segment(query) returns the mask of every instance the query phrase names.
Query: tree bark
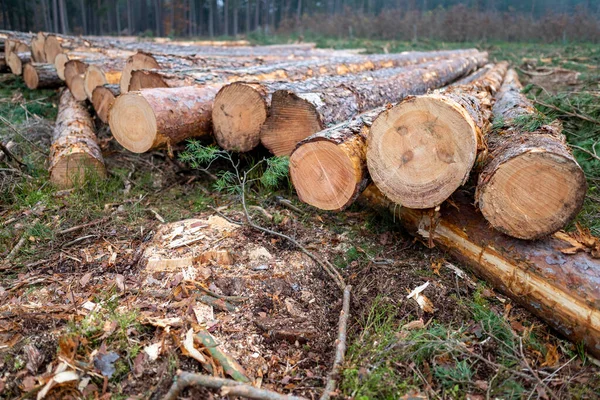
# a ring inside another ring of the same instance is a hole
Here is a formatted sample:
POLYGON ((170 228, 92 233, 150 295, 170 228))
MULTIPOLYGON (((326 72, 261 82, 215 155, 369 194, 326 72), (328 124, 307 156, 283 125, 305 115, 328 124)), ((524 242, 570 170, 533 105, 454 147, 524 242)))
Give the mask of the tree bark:
POLYGON ((58 13, 58 0, 53 0, 52 6, 53 6, 52 10, 53 20, 53 31, 57 33, 59 32, 59 27, 58 22, 59 18, 58 13))
POLYGON ((483 135, 489 129, 491 113, 492 96, 499 88, 507 68, 507 63, 503 62, 496 65, 480 78, 467 85, 450 87, 431 94, 408 98, 381 115, 379 125, 376 120, 370 134, 367 156, 368 169, 374 182, 381 191, 393 201, 406 207, 422 209, 435 207, 443 202, 459 187, 465 183, 475 163, 478 151, 483 150, 483 135))
POLYGON ((502 127, 486 136, 488 155, 483 163, 479 176, 476 194, 476 202, 483 215, 494 228, 513 237, 524 239, 535 239, 549 235, 564 227, 575 218, 583 204, 587 188, 585 175, 570 151, 562 134, 562 127, 560 123, 542 126, 530 132, 520 126, 519 121, 538 118, 538 113, 528 99, 521 93, 522 87, 514 70, 509 70, 492 109, 495 121, 502 122, 502 127))
POLYGON ((82 19, 83 34, 86 35, 88 34, 87 21, 86 15, 85 0, 80 0, 81 15, 82 19))
POLYGON ((30 89, 53 89, 64 85, 64 82, 58 77, 55 66, 51 64, 29 63, 23 67, 23 79, 26 85, 30 89))
POLYGON ((61 187, 70 187, 82 184, 85 180, 94 176, 104 178, 106 174, 103 158, 95 136, 93 121, 86 107, 75 99, 68 90, 63 90, 60 99, 57 118, 53 136, 49 159, 50 165, 50 181, 61 187))
POLYGON ((61 23, 62 33, 66 35, 67 34, 69 33, 68 17, 66 5, 65 0, 59 0, 60 2, 61 18, 61 23))
POLYGON ((22 75, 24 65, 31 62, 31 53, 27 52, 22 52, 18 53, 14 52, 11 52, 6 61, 9 68, 13 74, 18 76, 22 75))
POLYGON ((120 82, 122 71, 125 65, 126 60, 124 59, 114 58, 99 65, 90 65, 87 69, 84 75, 84 91, 88 99, 91 100, 93 91, 96 87, 108 84, 116 84, 120 82))
MULTIPOLYGON (((399 81, 409 69, 388 68, 462 55, 464 53, 441 52, 419 53, 343 58, 326 61, 312 61, 239 69, 229 80, 249 81, 254 80, 295 80, 321 76, 301 82, 277 82, 258 84, 233 83, 223 88, 216 98, 213 118, 216 139, 220 146, 228 150, 249 151, 261 142, 276 155, 289 155, 298 142, 332 123, 340 122, 392 99, 400 99, 393 92, 405 82, 399 81), (321 117, 310 102, 327 102, 327 98, 339 104, 323 105, 323 112, 331 114, 321 117), (325 75, 344 75, 355 72, 363 72, 358 78, 341 76, 329 77, 325 75), (273 98, 271 115, 267 120, 267 111, 271 94, 273 98), (373 92, 370 99, 361 99, 373 92), (277 91, 287 91, 287 93, 274 93, 277 91), (364 72, 380 68, 374 72, 364 72), (281 113, 290 113, 288 117, 281 113)), ((458 72, 450 71, 445 74, 454 79, 484 61, 487 55, 471 51, 464 52, 476 58, 452 58, 458 72)), ((424 74, 429 64, 419 70, 424 74)))
POLYGON ((469 266, 474 273, 527 309, 574 343, 584 343, 587 350, 596 357, 600 356, 600 287, 596 284, 600 279, 600 260, 585 252, 566 254, 560 250, 572 247, 572 243, 563 239, 565 235, 556 235, 537 241, 526 241, 515 239, 490 229, 487 221, 477 212, 469 198, 454 196, 451 203, 442 204, 440 215, 433 214, 431 210, 411 210, 395 204, 383 196, 374 185, 370 185, 360 199, 373 207, 389 209, 407 230, 430 245, 435 245, 452 255, 456 260, 469 266))
POLYGON ((105 85, 96 87, 93 91, 91 101, 94 109, 98 117, 103 123, 108 124, 108 119, 109 111, 113 104, 116 97, 120 95, 120 89, 118 84, 107 84, 105 85))
POLYGON ((141 153, 160 147, 168 147, 188 138, 210 135, 211 129, 211 111, 214 97, 220 86, 206 86, 204 87, 158 88, 142 90, 120 95, 114 102, 109 114, 109 122, 111 130, 116 140, 124 147, 133 152, 141 153))

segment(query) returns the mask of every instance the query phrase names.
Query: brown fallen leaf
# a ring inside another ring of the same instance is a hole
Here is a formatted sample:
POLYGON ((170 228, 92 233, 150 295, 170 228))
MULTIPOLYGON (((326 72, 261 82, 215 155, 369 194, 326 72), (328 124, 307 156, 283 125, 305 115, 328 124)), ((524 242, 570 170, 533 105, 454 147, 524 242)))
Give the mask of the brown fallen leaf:
POLYGON ((540 365, 543 367, 552 367, 558 364, 560 357, 558 353, 557 347, 547 342, 546 347, 546 354, 544 360, 544 362, 540 365))
POLYGON ((423 321, 423 319, 419 319, 410 322, 402 326, 401 329, 402 331, 419 329, 423 329, 425 325, 423 321))
POLYGON ((86 286, 88 284, 92 277, 92 273, 90 272, 88 272, 81 278, 79 282, 82 287, 82 288, 86 286))

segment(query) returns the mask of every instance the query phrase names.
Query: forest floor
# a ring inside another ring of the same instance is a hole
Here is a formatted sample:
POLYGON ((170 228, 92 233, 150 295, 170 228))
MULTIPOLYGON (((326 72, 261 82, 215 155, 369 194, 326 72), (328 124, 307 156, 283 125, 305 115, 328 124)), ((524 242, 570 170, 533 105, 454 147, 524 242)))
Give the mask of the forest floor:
MULTIPOLYGON (((331 368, 342 294, 316 263, 284 239, 228 222, 244 220, 238 187, 230 185, 233 168, 221 159, 205 170, 195 169, 161 151, 139 155, 126 152, 112 138, 106 127, 99 127, 99 138, 109 173, 107 180, 93 179, 73 190, 61 190, 49 184, 46 161, 57 104, 56 91, 28 91, 18 78, 0 75, 0 141, 16 141, 15 153, 27 165, 20 169, 12 161, 0 161, 0 270, 0 399, 37 397, 61 363, 78 372, 77 381, 55 386, 44 398, 162 398, 178 370, 223 373, 215 365, 196 362, 185 340, 188 331, 209 331, 222 351, 238 361, 253 382, 277 391, 318 399, 331 368), (176 262, 146 262, 155 259, 188 259, 194 268, 179 268, 176 262), (208 292, 222 301, 205 298, 208 292), (177 221, 194 219, 184 225, 177 221)), ((260 179, 274 170, 259 161, 268 154, 260 151, 239 159, 242 170, 253 168, 257 178, 247 189, 247 199, 254 222, 293 237, 310 251, 330 261, 353 287, 347 351, 338 398, 355 399, 437 398, 441 399, 600 398, 600 362, 586 354, 581 346, 559 338, 541 321, 476 278, 442 252, 417 242, 389 218, 356 205, 344 213, 319 212, 299 202, 281 170, 271 180, 260 179), (423 292, 433 303, 433 312, 425 312, 406 294, 428 281, 431 285, 423 292)), ((491 60, 509 60, 519 70, 527 91, 547 118, 561 118, 565 133, 587 175, 590 189, 578 221, 600 236, 600 158, 596 153, 600 136, 600 49, 584 45, 505 44, 478 46, 489 51, 491 60), (542 73, 557 68, 565 69, 555 74, 542 73)), ((464 44, 333 41, 320 39, 319 45, 364 48, 370 52, 469 47, 464 44)), ((219 393, 196 388, 184 392, 188 398, 222 398, 219 393)))

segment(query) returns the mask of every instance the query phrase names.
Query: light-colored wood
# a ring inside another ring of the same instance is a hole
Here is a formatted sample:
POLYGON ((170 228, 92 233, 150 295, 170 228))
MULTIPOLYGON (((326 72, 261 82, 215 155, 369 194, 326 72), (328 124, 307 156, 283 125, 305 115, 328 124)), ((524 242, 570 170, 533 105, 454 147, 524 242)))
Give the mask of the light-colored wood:
POLYGON ((117 68, 121 65, 114 65, 118 63, 111 63, 111 65, 105 64, 107 66, 89 65, 84 75, 84 90, 88 99, 92 99, 93 90, 97 87, 107 84, 119 84, 122 72, 117 68))
POLYGON ((7 64, 12 73, 19 76, 23 74, 23 66, 31 61, 31 54, 28 52, 20 52, 18 53, 14 51, 8 55, 7 64))
POLYGON ((57 76, 58 75, 60 79, 65 80, 65 72, 64 74, 66 64, 70 59, 68 55, 64 53, 59 53, 61 54, 56 55, 54 64, 56 68, 57 72, 57 76))
POLYGON ((38 32, 38 34, 34 36, 31 40, 30 44, 32 56, 33 61, 39 63, 46 63, 46 57, 44 49, 45 37, 44 32, 38 32))
POLYGON ((83 101, 87 99, 84 87, 84 82, 85 72, 88 68, 88 64, 79 60, 69 60, 65 65, 64 75, 66 84, 76 100, 83 101))
POLYGON ((121 93, 126 94, 129 90, 129 86, 131 77, 131 73, 133 70, 144 69, 159 69, 160 66, 153 56, 149 54, 143 52, 139 52, 134 55, 129 57, 126 61, 125 67, 123 68, 122 73, 120 80, 120 89, 121 93))
POLYGON ((560 123, 542 126, 534 131, 526 131, 518 125, 520 120, 537 117, 537 111, 525 96, 521 93, 522 87, 514 70, 509 70, 498 94, 493 109, 494 118, 503 123, 502 127, 497 129, 486 136, 488 155, 483 164, 479 176, 476 197, 476 201, 483 215, 494 228, 511 236, 523 239, 536 239, 553 233, 562 228, 573 220, 583 205, 587 187, 585 175, 569 150, 562 132, 562 127, 560 123))
POLYGON ((57 76, 56 69, 53 64, 43 63, 29 63, 25 65, 23 72, 23 79, 26 85, 30 89, 50 89, 57 88, 64 85, 64 82, 57 76))
POLYGON ((205 87, 155 88, 122 94, 114 101, 109 114, 109 125, 116 140, 125 148, 133 152, 140 153, 159 147, 168 147, 188 138, 210 135, 212 129, 211 114, 214 97, 220 86, 207 86, 205 87))
POLYGON ((497 64, 478 79, 466 85, 449 87, 432 94, 410 97, 381 114, 373 123, 368 142, 367 163, 370 174, 377 187, 394 202, 410 208, 422 209, 435 207, 447 199, 455 190, 466 182, 473 167, 479 150, 483 150, 483 136, 490 126, 492 96, 499 89, 508 65, 504 62, 497 64))
POLYGON ((102 122, 107 124, 109 122, 108 119, 109 112, 115 99, 120 93, 120 89, 118 84, 108 84, 96 87, 93 91, 91 102, 98 117, 102 122))
POLYGON ((82 184, 87 178, 104 178, 106 174, 103 158, 97 142, 92 119, 86 107, 75 99, 69 90, 63 90, 59 102, 58 113, 50 150, 49 162, 50 180, 59 187, 70 187, 82 184))
POLYGON ((52 34, 48 34, 44 42, 44 50, 46 62, 53 64, 55 63, 55 59, 58 54, 63 53, 63 50, 60 42, 56 35, 52 34))

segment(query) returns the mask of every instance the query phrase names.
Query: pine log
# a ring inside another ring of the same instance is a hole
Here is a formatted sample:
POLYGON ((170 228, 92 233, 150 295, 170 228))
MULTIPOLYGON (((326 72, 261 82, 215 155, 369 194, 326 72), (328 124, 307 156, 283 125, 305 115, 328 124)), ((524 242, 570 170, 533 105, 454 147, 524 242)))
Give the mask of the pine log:
POLYGON ((284 84, 273 94, 269 116, 260 131, 260 142, 275 155, 289 155, 300 141, 332 124, 347 120, 357 114, 387 103, 399 101, 409 95, 423 94, 430 90, 446 85, 484 64, 487 60, 487 54, 480 54, 474 57, 454 58, 397 68, 386 69, 345 77, 338 77, 338 83, 327 88, 328 80, 317 79, 318 86, 297 87, 293 84, 284 84))
POLYGON ((393 201, 406 207, 419 209, 432 208, 442 203, 459 187, 465 183, 475 163, 478 151, 483 150, 483 136, 488 131, 490 124, 492 96, 499 89, 508 65, 503 62, 497 64, 480 78, 466 85, 449 87, 432 94, 408 98, 380 115, 374 123, 370 133, 367 152, 367 163, 370 175, 380 190, 393 201))
POLYGON ((45 36, 43 32, 38 32, 38 34, 33 37, 30 42, 31 52, 33 61, 39 63, 46 63, 46 57, 44 49, 45 40, 45 36))
POLYGON ((64 72, 66 63, 70 60, 70 56, 64 53, 60 53, 55 57, 55 61, 54 64, 56 68, 57 72, 57 76, 58 75, 60 79, 65 80, 65 76, 64 72))
POLYGON ((211 131, 211 111, 214 97, 220 86, 206 86, 204 87, 154 88, 122 94, 114 101, 109 114, 109 122, 110 128, 116 140, 124 147, 132 152, 141 153, 160 147, 168 147, 188 138, 209 135, 211 131))
POLYGON ((130 90, 155 87, 175 87, 197 85, 202 85, 208 82, 262 81, 271 80, 302 80, 317 76, 344 75, 385 68, 390 68, 403 66, 452 57, 465 56, 471 56, 477 54, 477 50, 473 49, 462 50, 431 52, 407 52, 396 54, 344 57, 331 60, 311 59, 298 62, 282 62, 273 64, 231 69, 232 68, 219 69, 203 67, 195 69, 143 70, 133 71, 130 83, 130 90))
POLYGON ((26 85, 30 89, 50 89, 57 88, 64 85, 64 83, 57 75, 55 66, 53 64, 43 63, 29 63, 25 65, 23 72, 23 79, 26 85))
POLYGON ((144 52, 139 52, 134 55, 129 57, 126 62, 125 66, 122 71, 122 74, 120 80, 120 90, 123 95, 129 91, 129 85, 131 77, 131 72, 138 69, 160 69, 160 65, 158 63, 152 55, 144 52))
POLYGON ((562 127, 560 123, 545 125, 534 131, 526 131, 519 126, 519 121, 528 118, 536 118, 538 113, 528 99, 521 92, 522 86, 515 71, 509 70, 502 86, 498 93, 492 110, 495 120, 502 122, 503 126, 487 135, 488 156, 484 162, 479 175, 476 196, 476 202, 487 221, 497 230, 514 237, 524 239, 535 239, 549 235, 564 227, 575 218, 583 204, 587 188, 585 175, 570 151, 562 134, 562 127))
MULTIPOLYGON (((5 57, 9 57, 13 53, 25 53, 30 52, 30 47, 26 44, 31 40, 32 34, 31 36, 25 37, 18 36, 16 37, 12 36, 8 38, 5 42, 5 57)), ((17 32, 14 32, 15 35, 17 32)))
POLYGON ((56 35, 52 34, 48 34, 44 43, 44 51, 47 62, 54 64, 56 56, 61 53, 63 53, 63 50, 61 44, 56 35))
MULTIPOLYGON (((326 129, 311 136, 300 142, 290 156, 290 177, 300 200, 319 209, 340 211, 351 205, 370 182, 366 161, 366 145, 372 124, 379 114, 385 111, 389 107, 383 106, 359 115, 349 120, 326 129)), ((487 66, 474 72, 454 85, 470 82, 481 77, 491 66, 487 66)))
POLYGON ((450 82, 485 62, 488 54, 481 53, 471 57, 461 57, 398 68, 391 68, 365 72, 356 75, 313 78, 298 82, 236 82, 226 85, 216 96, 213 111, 213 121, 216 141, 225 149, 244 152, 253 149, 260 142, 275 155, 289 155, 298 142, 314 133, 322 130, 328 125, 346 120, 359 113, 391 101, 396 101, 411 93, 424 93, 428 90, 450 82), (269 116, 269 101, 272 95, 271 107, 269 116))
POLYGON ((7 64, 10 69, 12 73, 19 76, 22 75, 23 70, 23 66, 31 61, 31 52, 20 52, 18 53, 13 51, 8 55, 7 64))
POLYGON ((88 67, 88 63, 78 60, 69 60, 65 65, 64 75, 65 77, 65 82, 67 86, 75 98, 75 99, 79 101, 83 101, 87 99, 84 87, 84 80, 85 72, 88 67))
POLYGON ((88 99, 91 100, 93 91, 96 87, 108 84, 119 84, 124 64, 124 60, 114 59, 112 61, 101 66, 95 65, 89 65, 84 75, 84 90, 88 99))
POLYGON ((434 244, 471 268, 474 273, 527 309, 561 334, 577 344, 583 343, 588 351, 596 357, 600 357, 600 285, 600 260, 585 252, 566 254, 560 250, 572 248, 572 243, 563 239, 559 234, 536 241, 526 241, 515 239, 490 229, 488 223, 474 207, 470 198, 458 194, 452 197, 452 204, 446 203, 441 207, 440 214, 433 215, 431 211, 406 209, 386 199, 373 184, 363 192, 362 200, 373 206, 384 207, 394 213, 407 230, 430 245, 434 244))
POLYGON ((108 119, 109 111, 112 106, 116 97, 120 95, 120 90, 118 84, 105 84, 105 85, 96 87, 93 91, 91 101, 95 111, 99 118, 103 123, 109 123, 108 119))
POLYGON ((55 59, 58 54, 70 52, 74 50, 79 51, 83 50, 87 51, 91 48, 101 48, 110 46, 110 44, 106 43, 100 38, 95 38, 92 40, 88 40, 80 37, 64 35, 53 33, 55 34, 48 34, 44 43, 44 50, 46 57, 46 61, 49 63, 55 63, 55 59))
POLYGON ((82 103, 77 101, 68 90, 63 90, 59 102, 58 113, 51 146, 49 159, 50 163, 50 178, 53 183, 61 187, 71 187, 83 183, 86 178, 94 176, 102 178, 106 176, 106 172, 102 155, 98 146, 92 119, 87 109, 82 103))

